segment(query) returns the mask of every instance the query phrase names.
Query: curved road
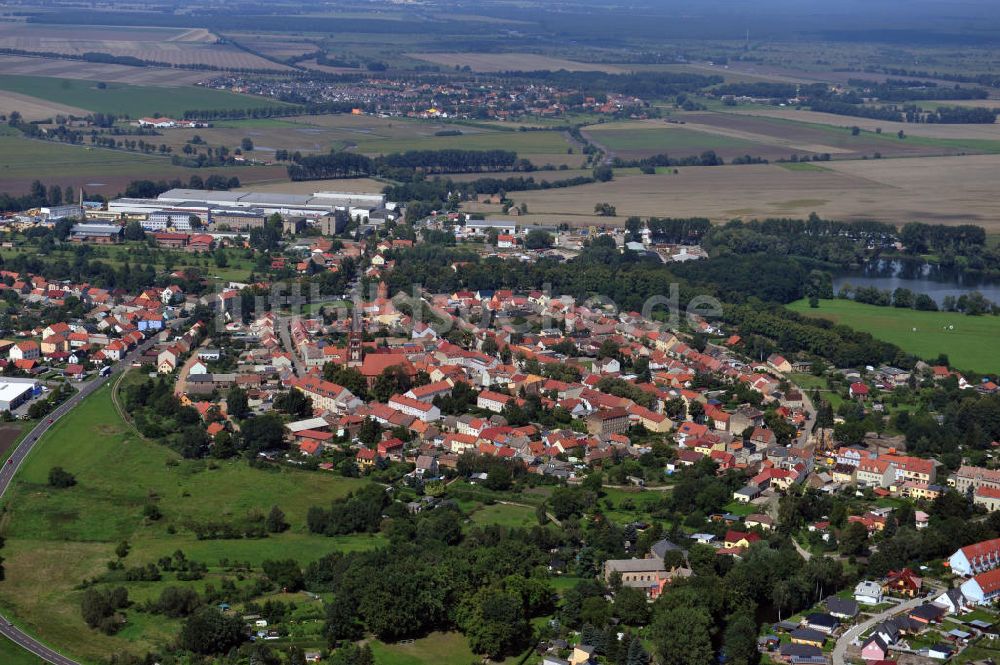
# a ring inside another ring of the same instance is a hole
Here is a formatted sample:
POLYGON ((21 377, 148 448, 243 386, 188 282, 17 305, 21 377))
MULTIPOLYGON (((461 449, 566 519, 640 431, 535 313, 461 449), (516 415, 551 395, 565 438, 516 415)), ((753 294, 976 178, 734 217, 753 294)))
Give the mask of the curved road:
MULTIPOLYGON (((71 397, 38 423, 23 439, 0 470, 0 499, 9 488, 17 471, 44 433, 50 429, 56 421, 108 382, 110 377, 98 377, 80 386, 78 392, 71 397)), ((54 665, 81 665, 80 663, 60 654, 36 640, 11 624, 7 618, 0 613, 0 634, 31 653, 54 665)), ((155 335, 137 347, 114 366, 113 373, 126 368, 138 357, 157 342, 155 335)))
POLYGON ((854 626, 841 635, 836 642, 832 654, 832 665, 846 665, 846 649, 865 632, 877 624, 888 619, 894 615, 912 610, 928 601, 927 594, 922 594, 914 598, 894 606, 873 616, 867 620, 854 626))

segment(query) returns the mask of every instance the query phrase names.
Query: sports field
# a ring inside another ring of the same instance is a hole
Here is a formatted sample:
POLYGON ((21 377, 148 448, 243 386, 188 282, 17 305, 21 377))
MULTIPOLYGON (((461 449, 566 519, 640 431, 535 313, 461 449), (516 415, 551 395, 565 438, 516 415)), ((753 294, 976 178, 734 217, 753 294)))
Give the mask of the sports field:
POLYGON ((0 93, 7 91, 84 109, 88 111, 122 115, 137 118, 158 113, 165 116, 180 116, 187 110, 228 109, 240 109, 284 106, 281 102, 263 98, 192 86, 169 88, 154 86, 138 86, 119 83, 103 83, 104 88, 99 87, 99 81, 4 74, 0 74, 0 93))
POLYGON ((6 580, 0 589, 0 606, 40 639, 61 647, 88 663, 104 662, 109 654, 123 650, 144 654, 146 649, 164 645, 175 633, 177 623, 130 609, 128 627, 113 638, 87 628, 80 617, 78 583, 103 573, 117 543, 127 539, 133 549, 125 562, 132 566, 153 562, 181 548, 188 557, 210 565, 209 574, 199 582, 178 582, 166 574, 162 582, 126 583, 132 598, 139 601, 155 596, 166 585, 189 585, 200 590, 207 582, 218 586, 222 575, 219 559, 250 561, 252 566, 267 558, 292 557, 306 563, 334 550, 373 547, 382 540, 369 536, 330 538, 311 536, 305 528, 305 514, 310 505, 325 504, 367 481, 283 468, 269 472, 249 468, 244 461, 215 462, 179 460, 172 451, 138 438, 119 418, 110 400, 110 388, 104 387, 53 427, 27 461, 6 499, 3 521, 6 580), (292 527, 288 532, 259 540, 197 540, 185 525, 191 521, 245 519, 250 511, 266 510, 279 504, 292 527), (50 468, 58 464, 77 476, 77 486, 56 491, 45 482, 50 468), (147 503, 155 503, 165 516, 158 522, 146 523, 141 512, 147 503))
POLYGON ((826 318, 869 333, 878 338, 895 344, 904 350, 925 359, 933 359, 943 352, 949 357, 951 365, 959 369, 983 372, 1000 372, 1000 351, 995 342, 1000 334, 1000 316, 966 316, 961 314, 942 312, 930 312, 875 306, 837 299, 820 301, 819 309, 810 308, 806 299, 789 304, 788 308, 806 315, 826 318))

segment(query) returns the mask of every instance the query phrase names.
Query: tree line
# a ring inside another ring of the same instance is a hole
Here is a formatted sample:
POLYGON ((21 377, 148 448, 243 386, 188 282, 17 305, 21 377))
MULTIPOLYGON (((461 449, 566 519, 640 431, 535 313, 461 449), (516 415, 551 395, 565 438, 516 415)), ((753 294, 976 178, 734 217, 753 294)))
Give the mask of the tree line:
POLYGON ((352 152, 336 151, 323 155, 312 155, 300 157, 297 162, 288 166, 288 176, 294 181, 321 179, 358 177, 376 175, 391 176, 419 170, 426 173, 455 173, 515 170, 534 170, 534 166, 527 160, 519 160, 515 152, 500 150, 467 150, 446 149, 410 151, 399 153, 392 153, 374 158, 352 152))

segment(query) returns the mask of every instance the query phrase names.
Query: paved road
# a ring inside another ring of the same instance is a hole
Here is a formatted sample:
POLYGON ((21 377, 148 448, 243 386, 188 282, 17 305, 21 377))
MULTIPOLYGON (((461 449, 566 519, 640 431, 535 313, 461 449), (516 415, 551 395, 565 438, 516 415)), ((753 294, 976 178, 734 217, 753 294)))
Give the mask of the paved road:
POLYGON ((845 655, 848 646, 861 636, 860 635, 872 627, 896 614, 912 610, 926 601, 925 594, 890 608, 851 628, 839 637, 832 652, 832 665, 846 665, 845 655))
POLYGON ((293 342, 290 333, 290 326, 292 322, 296 317, 278 317, 277 320, 279 336, 283 347, 291 356, 292 364, 292 368, 295 375, 299 377, 305 376, 304 368, 301 365, 298 348, 293 342))
MULTIPOLYGON (((98 377, 79 386, 78 392, 60 405, 27 434, 0 470, 0 498, 8 490, 17 471, 43 434, 51 428, 57 420, 66 414, 88 396, 107 384, 110 377, 98 377)), ((7 618, 0 613, 0 634, 33 654, 54 665, 81 665, 76 661, 61 655, 10 624, 7 618)), ((134 360, 156 343, 157 339, 153 337, 140 345, 115 366, 115 371, 126 370, 134 360)))

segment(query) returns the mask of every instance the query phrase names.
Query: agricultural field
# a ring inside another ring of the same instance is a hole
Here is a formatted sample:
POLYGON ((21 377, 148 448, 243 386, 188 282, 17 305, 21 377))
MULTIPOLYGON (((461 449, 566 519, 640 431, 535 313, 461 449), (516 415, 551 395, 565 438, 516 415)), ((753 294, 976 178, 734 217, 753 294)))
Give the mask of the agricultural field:
POLYGON ((943 353, 949 357, 951 366, 964 370, 983 372, 1000 372, 1000 352, 994 343, 1000 333, 1000 318, 993 316, 969 316, 946 312, 929 312, 876 306, 838 299, 834 300, 821 300, 818 308, 811 308, 805 299, 787 305, 790 309, 805 315, 825 318, 871 334, 877 338, 896 344, 904 350, 926 359, 932 359, 943 353))
POLYGON ((155 180, 177 178, 186 180, 195 173, 203 178, 216 173, 228 177, 237 176, 244 184, 287 179, 285 167, 230 167, 191 169, 172 165, 168 158, 122 151, 101 149, 28 139, 0 131, 0 192, 18 194, 27 192, 34 180, 42 179, 45 184, 76 188, 82 187, 89 192, 113 196, 122 191, 129 182, 139 179, 155 180))
POLYGON ((292 557, 306 563, 335 550, 375 547, 381 540, 370 536, 331 538, 311 536, 304 527, 307 508, 342 496, 367 481, 285 468, 269 472, 250 468, 244 461, 214 462, 181 460, 167 448, 142 440, 121 421, 112 404, 109 387, 104 387, 54 426, 24 464, 8 497, 2 523, 7 580, 0 592, 0 606, 40 639, 60 646, 88 663, 104 662, 109 654, 125 649, 137 652, 165 643, 175 631, 177 623, 130 610, 128 627, 113 638, 87 628, 80 617, 78 582, 102 574, 118 542, 128 540, 132 548, 127 560, 129 565, 143 565, 181 549, 187 556, 210 566, 206 579, 190 583, 174 581, 127 583, 132 598, 139 601, 156 596, 165 585, 190 584, 199 591, 207 583, 218 585, 223 574, 218 559, 245 560, 255 564, 268 557, 292 557), (288 532, 255 541, 237 540, 198 541, 185 526, 190 521, 238 519, 279 504, 292 527, 288 532), (76 475, 77 486, 60 490, 51 489, 46 481, 49 469, 58 464, 76 475), (153 501, 165 517, 152 523, 142 517, 142 508, 153 501))
POLYGON ((118 28, 114 27, 24 24, 0 24, 0 48, 41 53, 55 53, 78 56, 88 53, 102 53, 173 65, 187 66, 200 65, 221 68, 267 69, 286 72, 290 69, 228 44, 219 44, 217 36, 205 29, 179 29, 140 27, 118 28))
POLYGON ((873 219, 900 224, 914 220, 950 224, 975 223, 997 232, 1000 222, 996 219, 993 175, 1000 166, 1000 155, 973 156, 824 162, 821 169, 790 169, 778 164, 680 168, 678 174, 617 175, 613 181, 570 188, 511 193, 516 203, 527 202, 530 214, 522 219, 523 223, 621 224, 627 216, 705 216, 720 223, 734 218, 805 217, 814 211, 826 219, 873 219), (617 208, 617 218, 598 217, 593 214, 595 204, 609 202, 617 208))
POLYGON ((104 88, 98 87, 99 81, 0 74, 0 96, 6 91, 81 108, 91 112, 100 112, 137 118, 156 114, 179 117, 187 110, 230 109, 240 109, 284 106, 281 102, 259 97, 243 95, 200 87, 168 88, 111 83, 106 83, 104 88))
MULTIPOLYGON (((830 127, 845 131, 854 125, 873 136, 880 128, 882 133, 878 138, 888 142, 897 141, 896 133, 901 130, 909 137, 899 143, 913 142, 914 138, 963 140, 971 142, 979 141, 988 142, 1000 140, 1000 124, 949 124, 896 122, 818 112, 802 109, 771 107, 756 107, 749 109, 735 107, 722 115, 745 116, 783 121, 810 126, 814 129, 830 127)), ((1000 107, 1000 100, 973 100, 991 107, 1000 107)), ((943 102, 921 102, 920 105, 929 108, 943 105, 943 102)), ((936 143, 925 143, 924 146, 934 146, 936 143)))
POLYGON ((583 133, 588 139, 604 148, 608 154, 626 159, 634 159, 665 153, 678 158, 702 153, 711 149, 725 159, 748 154, 772 159, 789 156, 789 151, 753 139, 727 135, 679 124, 670 124, 657 120, 598 124, 586 128, 583 133))
POLYGON ((0 97, 0 115, 7 116, 14 112, 18 112, 26 120, 30 121, 51 119, 58 115, 83 117, 89 114, 88 110, 81 108, 53 102, 26 95, 10 92, 1 92, 0 97))
POLYGON ((412 52, 405 54, 414 59, 425 61, 451 68, 468 66, 472 71, 485 72, 558 70, 575 71, 601 71, 609 73, 624 73, 630 70, 627 66, 599 63, 589 63, 570 60, 546 55, 526 53, 487 53, 453 52, 434 53, 424 52, 412 52))
POLYGON ((175 88, 194 84, 211 77, 212 72, 192 70, 183 70, 161 67, 138 67, 52 58, 6 55, 0 55, 0 69, 4 74, 78 79, 175 88))
POLYGON ((317 46, 315 40, 295 35, 268 33, 231 33, 227 32, 225 37, 267 57, 279 60, 317 51, 317 46))
POLYGON ((910 135, 909 127, 924 127, 925 125, 903 125, 899 123, 875 123, 870 127, 853 122, 853 118, 838 117, 842 122, 835 124, 809 122, 804 117, 786 118, 773 116, 765 109, 759 116, 757 112, 741 114, 724 112, 683 114, 677 116, 689 126, 693 126, 703 131, 739 138, 751 139, 783 147, 783 155, 809 153, 829 153, 835 159, 861 159, 879 153, 883 158, 946 155, 954 155, 966 152, 993 152, 986 141, 977 149, 971 142, 976 139, 968 138, 969 144, 959 145, 910 135), (902 140, 897 137, 898 124, 902 125, 908 137, 902 140), (856 136, 852 135, 851 128, 854 124, 864 130, 856 136), (882 134, 876 133, 881 126, 882 134))
POLYGON ((252 138, 256 157, 269 160, 277 148, 305 154, 326 153, 333 149, 354 151, 373 156, 381 154, 411 150, 462 149, 474 150, 509 149, 541 166, 546 164, 578 166, 583 158, 578 154, 568 154, 570 144, 564 134, 555 131, 527 132, 434 121, 344 114, 323 115, 213 123, 213 127, 201 129, 177 129, 163 132, 159 140, 179 150, 196 135, 210 146, 238 147, 244 137, 252 138), (440 131, 460 131, 461 135, 435 136, 440 131))

